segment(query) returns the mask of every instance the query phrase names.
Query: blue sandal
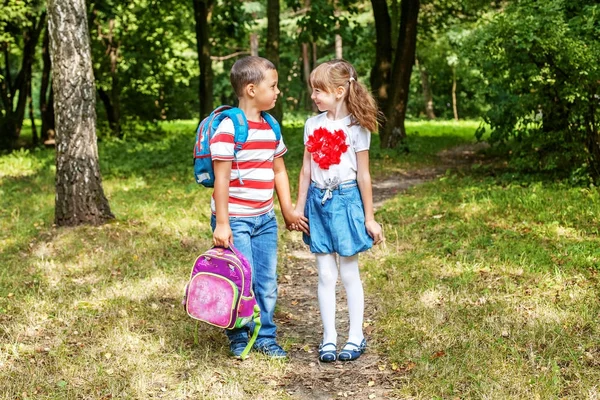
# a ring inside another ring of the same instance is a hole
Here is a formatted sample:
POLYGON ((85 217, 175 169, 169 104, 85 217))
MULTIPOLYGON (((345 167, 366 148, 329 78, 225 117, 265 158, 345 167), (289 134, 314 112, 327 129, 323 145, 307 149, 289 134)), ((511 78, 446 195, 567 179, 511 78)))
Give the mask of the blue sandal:
POLYGON ((366 348, 367 344, 365 339, 363 339, 360 345, 355 345, 357 344, 351 342, 347 342, 343 349, 338 355, 338 359, 341 361, 352 361, 358 359, 364 352, 366 348))
POLYGON ((332 343, 326 343, 324 344, 320 344, 318 354, 319 352, 319 361, 327 363, 331 362, 335 362, 337 358, 337 348, 336 344, 332 343), (323 349, 328 346, 333 346, 333 350, 325 350, 323 349))

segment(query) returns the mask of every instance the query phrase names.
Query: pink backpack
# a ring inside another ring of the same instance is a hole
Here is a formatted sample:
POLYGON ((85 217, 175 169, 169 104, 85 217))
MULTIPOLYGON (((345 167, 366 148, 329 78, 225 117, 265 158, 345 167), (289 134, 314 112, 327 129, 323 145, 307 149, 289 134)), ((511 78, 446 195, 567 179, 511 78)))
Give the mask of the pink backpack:
POLYGON ((231 245, 230 248, 213 247, 197 258, 192 269, 189 283, 186 285, 183 303, 188 315, 196 320, 205 322, 215 326, 227 329, 241 328, 251 321, 255 322, 254 332, 241 356, 242 360, 246 357, 255 341, 261 326, 260 319, 260 310, 257 304, 252 288, 252 268, 247 259, 231 245))

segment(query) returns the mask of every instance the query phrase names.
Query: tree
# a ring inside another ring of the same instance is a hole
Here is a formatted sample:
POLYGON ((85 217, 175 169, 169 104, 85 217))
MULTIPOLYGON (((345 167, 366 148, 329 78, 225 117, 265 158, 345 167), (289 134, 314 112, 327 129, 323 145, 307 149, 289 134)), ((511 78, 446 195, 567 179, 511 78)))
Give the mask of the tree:
POLYGON ((54 138, 55 134, 55 121, 53 101, 53 90, 50 77, 51 73, 51 65, 49 43, 49 34, 47 26, 46 27, 43 40, 42 51, 42 60, 43 64, 41 82, 39 101, 39 107, 42 121, 41 134, 41 141, 48 145, 52 145, 55 144, 54 138))
POLYGON ((406 131, 404 123, 406 115, 410 81, 412 70, 415 60, 418 16, 420 4, 420 0, 401 0, 400 24, 395 53, 392 55, 392 41, 390 37, 392 25, 386 0, 372 0, 376 28, 377 42, 376 60, 371 76, 372 87, 378 100, 380 109, 385 113, 386 121, 380 129, 381 143, 381 148, 395 148, 406 136, 406 131))
MULTIPOLYGON (((267 0, 267 30, 266 53, 266 58, 270 60, 279 71, 280 57, 280 4, 279 0, 267 0)), ((283 121, 283 103, 281 100, 277 102, 273 112, 274 117, 279 121, 283 121)))
POLYGON ((213 0, 193 0, 197 44, 198 60, 200 72, 199 94, 200 104, 200 120, 211 113, 213 106, 213 74, 211 56, 210 34, 209 21, 209 15, 213 6, 213 0))
POLYGON ((46 23, 46 12, 38 2, 27 3, 11 0, 2 11, 0 19, 0 49, 3 55, 3 70, 0 74, 0 111, 4 110, 0 115, 0 149, 10 149, 14 148, 19 138, 25 114, 27 102, 31 88, 32 67, 35 59, 37 44, 42 31, 46 23), (11 51, 14 44, 18 44, 21 49, 21 55, 15 54, 11 51))
POLYGON ((488 142, 498 146, 508 146, 512 151, 512 163, 521 169, 579 173, 586 170, 600 181, 600 109, 599 105, 600 91, 600 41, 600 6, 595 0, 549 0, 541 3, 533 0, 523 0, 510 4, 487 23, 482 23, 472 36, 473 59, 485 76, 488 103, 494 105, 484 116, 492 131, 488 142))
POLYGON ((95 103, 96 90, 92 68, 85 0, 48 0, 50 46, 55 94, 54 98, 57 131, 55 223, 60 226, 73 226, 83 224, 100 224, 114 218, 103 190, 98 160, 95 103))

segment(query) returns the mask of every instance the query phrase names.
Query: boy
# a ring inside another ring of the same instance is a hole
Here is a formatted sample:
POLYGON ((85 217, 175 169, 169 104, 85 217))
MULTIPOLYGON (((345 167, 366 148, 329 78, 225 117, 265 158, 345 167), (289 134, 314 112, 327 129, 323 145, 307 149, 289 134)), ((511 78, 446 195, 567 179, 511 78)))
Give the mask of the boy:
MULTIPOLYGON (((287 227, 294 223, 308 230, 307 219, 295 211, 291 202, 288 177, 282 156, 288 151, 282 139, 277 143, 275 134, 268 123, 261 117, 261 112, 272 109, 280 92, 277 86, 278 74, 273 64, 264 58, 251 56, 238 60, 231 69, 230 80, 239 101, 239 107, 244 113, 248 121, 248 139, 234 157, 234 130, 232 121, 227 118, 222 121, 210 142, 210 151, 214 167, 215 179, 213 196, 211 201, 213 240, 215 246, 226 247, 231 243, 251 262, 253 270, 253 288, 261 313, 261 329, 254 345, 255 349, 273 358, 285 358, 288 354, 276 343, 276 328, 273 318, 277 296, 277 246, 278 230, 273 201, 273 188, 276 192, 287 227)), ((248 343, 248 330, 243 328, 226 331, 230 342, 230 351, 238 358, 248 343)))

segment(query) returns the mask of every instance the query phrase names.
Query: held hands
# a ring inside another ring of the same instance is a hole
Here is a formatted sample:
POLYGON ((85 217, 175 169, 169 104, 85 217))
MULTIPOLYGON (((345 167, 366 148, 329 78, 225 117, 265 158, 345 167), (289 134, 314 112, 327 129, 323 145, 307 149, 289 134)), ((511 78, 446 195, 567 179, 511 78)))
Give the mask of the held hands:
POLYGON ((375 245, 377 245, 383 242, 384 240, 382 229, 379 223, 378 223, 374 220, 370 220, 365 222, 365 226, 368 234, 372 237, 373 240, 375 245))
POLYGON ((284 219, 286 224, 286 228, 291 231, 291 230, 295 230, 300 231, 304 233, 309 234, 309 230, 308 219, 298 210, 294 209, 284 214, 284 219))
POLYGON ((229 247, 230 243, 233 243, 233 235, 229 224, 218 224, 217 222, 215 229, 213 233, 213 245, 217 247, 229 247))

